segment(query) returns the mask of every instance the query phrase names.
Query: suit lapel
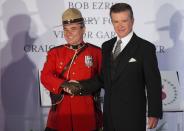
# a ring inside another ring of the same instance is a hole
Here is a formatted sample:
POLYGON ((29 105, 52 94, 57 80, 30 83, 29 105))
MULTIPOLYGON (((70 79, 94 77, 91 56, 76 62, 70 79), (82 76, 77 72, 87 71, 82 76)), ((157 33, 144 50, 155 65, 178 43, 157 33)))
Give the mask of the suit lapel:
POLYGON ((117 59, 119 59, 119 63, 117 67, 115 77, 114 75, 114 80, 117 79, 117 78, 122 72, 124 70, 128 63, 129 59, 133 57, 133 55, 135 52, 138 46, 137 42, 136 41, 136 35, 134 34, 131 39, 129 43, 128 43, 124 49, 119 55, 117 59))
MULTIPOLYGON (((107 43, 106 46, 107 46, 104 52, 104 59, 103 57, 105 64, 105 66, 104 64, 105 68, 105 72, 107 73, 108 82, 111 82, 111 64, 112 50, 116 41, 117 38, 116 37, 114 38, 107 43)), ((111 85, 111 83, 108 84, 111 85)))

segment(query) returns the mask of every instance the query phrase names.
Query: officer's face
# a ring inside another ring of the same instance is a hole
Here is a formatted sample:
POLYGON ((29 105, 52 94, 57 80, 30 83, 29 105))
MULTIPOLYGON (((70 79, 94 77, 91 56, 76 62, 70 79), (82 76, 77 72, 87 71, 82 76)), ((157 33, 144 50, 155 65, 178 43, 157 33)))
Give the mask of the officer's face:
POLYGON ((81 24, 75 23, 70 24, 64 25, 64 34, 65 40, 66 40, 68 44, 75 45, 80 44, 83 40, 83 35, 85 32, 85 27, 82 27, 81 24))
POLYGON ((129 11, 124 11, 122 12, 114 13, 112 12, 111 16, 113 27, 114 25, 114 29, 117 34, 120 38, 122 38, 126 36, 132 31, 134 20, 130 15, 129 11))

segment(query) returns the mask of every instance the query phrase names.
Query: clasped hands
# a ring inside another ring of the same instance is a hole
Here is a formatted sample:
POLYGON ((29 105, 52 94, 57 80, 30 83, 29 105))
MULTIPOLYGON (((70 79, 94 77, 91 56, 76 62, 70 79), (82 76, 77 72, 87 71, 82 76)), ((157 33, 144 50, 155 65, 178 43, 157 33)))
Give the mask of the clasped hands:
POLYGON ((82 86, 78 81, 72 80, 71 81, 67 81, 62 84, 61 86, 65 92, 66 92, 72 95, 84 95, 84 93, 85 95, 84 90, 82 86))

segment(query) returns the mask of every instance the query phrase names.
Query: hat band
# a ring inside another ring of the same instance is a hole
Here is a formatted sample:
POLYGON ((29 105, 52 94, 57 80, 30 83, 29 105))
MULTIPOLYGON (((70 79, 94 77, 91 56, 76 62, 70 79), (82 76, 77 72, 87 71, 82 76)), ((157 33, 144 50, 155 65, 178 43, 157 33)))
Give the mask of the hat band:
POLYGON ((75 19, 63 21, 63 25, 66 24, 75 23, 79 22, 83 22, 85 20, 82 18, 77 18, 79 19, 75 19))

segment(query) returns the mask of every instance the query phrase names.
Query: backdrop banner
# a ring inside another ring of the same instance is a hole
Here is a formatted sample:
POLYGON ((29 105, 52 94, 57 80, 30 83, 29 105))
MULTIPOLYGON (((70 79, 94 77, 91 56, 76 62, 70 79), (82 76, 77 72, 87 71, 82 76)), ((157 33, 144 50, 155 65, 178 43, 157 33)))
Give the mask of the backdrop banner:
MULTIPOLYGON (((84 40, 100 47, 104 41, 110 39, 116 35, 113 29, 110 17, 109 16, 109 10, 112 5, 118 2, 127 2, 132 6, 134 13, 134 32, 139 36, 153 43, 156 47, 159 68, 160 68, 162 76, 163 94, 163 107, 164 111, 183 111, 184 91, 184 37, 184 20, 184 0, 179 0, 175 1, 171 0, 164 1, 156 0, 122 0, 53 0, 1 0, 0 5, 0 78, 0 131, 40 131, 44 129, 47 119, 50 102, 49 93, 40 82, 40 72, 42 69, 47 56, 47 51, 54 47, 65 43, 61 21, 61 17, 64 10, 68 8, 76 8, 80 10, 85 18, 86 32, 84 36, 84 40)), ((175 126, 175 123, 169 123, 168 126, 172 125, 175 126)), ((182 121, 182 115, 177 115, 182 121)), ((101 95, 103 102, 103 89, 101 95)), ((168 112, 168 116, 173 115, 168 112)), ((184 131, 183 129, 178 131, 184 131)))

